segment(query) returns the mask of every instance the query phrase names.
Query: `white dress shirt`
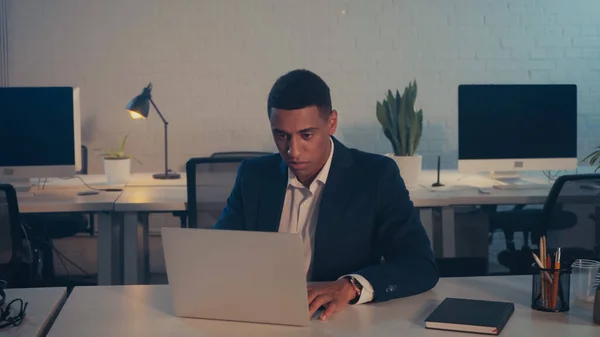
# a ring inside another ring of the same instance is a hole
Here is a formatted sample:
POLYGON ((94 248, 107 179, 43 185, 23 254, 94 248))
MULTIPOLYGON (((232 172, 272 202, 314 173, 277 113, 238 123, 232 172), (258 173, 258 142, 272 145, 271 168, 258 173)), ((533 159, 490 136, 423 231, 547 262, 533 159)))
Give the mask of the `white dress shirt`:
MULTIPOLYGON (((329 173, 334 150, 334 144, 330 138, 331 144, 331 149, 328 160, 308 188, 304 186, 288 168, 288 183, 285 196, 279 228, 279 232, 300 233, 304 244, 305 269, 308 281, 312 273, 312 258, 314 247, 314 241, 321 197, 329 173)), ((368 302, 372 300, 373 296, 373 290, 371 285, 362 275, 352 274, 343 276, 353 276, 363 287, 360 298, 357 304, 368 302)))

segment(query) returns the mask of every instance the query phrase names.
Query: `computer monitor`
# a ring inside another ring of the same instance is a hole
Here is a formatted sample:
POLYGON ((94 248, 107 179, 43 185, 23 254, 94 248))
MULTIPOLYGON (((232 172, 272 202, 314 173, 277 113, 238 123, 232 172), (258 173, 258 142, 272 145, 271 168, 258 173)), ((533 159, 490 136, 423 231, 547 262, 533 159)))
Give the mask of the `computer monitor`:
POLYGON ((577 86, 572 84, 470 84, 458 86, 458 168, 460 172, 471 173, 490 172, 493 179, 498 180, 519 178, 519 171, 568 170, 577 168, 577 86))
POLYGON ((21 181, 33 178, 60 177, 73 177, 81 167, 81 132, 79 87, 1 87, 0 92, 0 181, 21 181))

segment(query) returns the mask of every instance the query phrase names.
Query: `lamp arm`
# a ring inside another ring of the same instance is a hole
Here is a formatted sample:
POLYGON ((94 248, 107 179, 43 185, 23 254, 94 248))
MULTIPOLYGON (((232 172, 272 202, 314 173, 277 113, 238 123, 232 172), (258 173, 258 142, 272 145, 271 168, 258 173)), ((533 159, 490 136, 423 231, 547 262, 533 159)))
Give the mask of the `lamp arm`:
POLYGON ((160 111, 157 107, 151 97, 149 100, 154 108, 157 112, 159 116, 165 125, 168 124, 168 123, 160 111))
POLYGON ((156 106, 152 99, 151 98, 149 99, 154 109, 155 109, 162 120, 164 124, 164 168, 164 172, 165 176, 168 176, 169 172, 168 163, 168 131, 167 129, 168 123, 160 111, 156 106))

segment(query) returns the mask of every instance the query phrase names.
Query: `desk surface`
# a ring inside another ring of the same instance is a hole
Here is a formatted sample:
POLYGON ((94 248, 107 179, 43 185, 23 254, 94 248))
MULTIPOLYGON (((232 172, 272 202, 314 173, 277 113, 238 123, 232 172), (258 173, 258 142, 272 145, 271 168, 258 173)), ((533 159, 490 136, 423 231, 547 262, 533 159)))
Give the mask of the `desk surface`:
MULTIPOLYGON (((178 180, 165 180, 153 179, 151 173, 134 173, 126 186, 108 186, 105 175, 82 175, 78 178, 68 179, 47 179, 45 191, 33 191, 39 195, 19 199, 20 207, 24 213, 35 212, 72 212, 103 211, 142 212, 159 212, 182 211, 186 209, 187 195, 185 174, 178 180), (113 188, 122 188, 124 192, 101 192, 97 195, 78 196, 77 191, 90 189, 84 185, 83 181, 91 187, 100 189, 113 188)), ((552 181, 541 172, 526 172, 522 176, 537 184, 529 188, 500 190, 493 187, 495 183, 485 175, 463 174, 453 170, 441 170, 440 179, 445 186, 434 189, 431 184, 437 180, 437 172, 433 170, 423 170, 418 185, 410 189, 410 195, 416 207, 437 207, 490 204, 543 204, 551 187, 552 181)), ((209 209, 221 209, 231 189, 236 173, 203 173, 198 178, 197 184, 202 185, 205 190, 199 197, 202 207, 209 209)), ((586 167, 579 169, 578 173, 590 173, 592 168, 586 167)), ((575 173, 566 171, 561 173, 575 173)))
POLYGON ((43 190, 31 190, 31 195, 18 195, 19 211, 22 213, 44 213, 67 212, 91 212, 114 211, 114 203, 122 192, 100 192, 94 195, 78 195, 77 192, 85 190, 85 188, 73 189, 48 188, 43 190))
POLYGON ((453 332, 424 329, 424 320, 446 296, 515 302, 516 310, 502 334, 504 336, 574 336, 583 337, 600 336, 600 325, 593 325, 591 307, 573 307, 568 313, 543 313, 530 309, 531 276, 514 277, 489 277, 442 279, 432 291, 412 297, 375 304, 365 304, 351 307, 324 322, 315 320, 308 328, 181 318, 173 316, 170 291, 167 285, 152 285, 81 287, 75 288, 52 328, 48 336, 84 335, 89 337, 124 336, 262 336, 413 336, 434 336, 449 337, 466 335, 453 332))
MULTIPOLYGON (((446 186, 439 188, 432 188, 430 183, 435 181, 438 172, 432 171, 423 171, 418 185, 410 189, 411 198, 416 207, 438 207, 483 204, 543 204, 551 187, 550 181, 542 176, 533 176, 532 181, 541 185, 536 185, 532 188, 513 190, 500 190, 493 187, 493 181, 484 176, 461 174, 455 171, 442 171, 441 180, 446 186)), ((186 209, 187 195, 185 183, 179 185, 175 184, 168 186, 161 182, 154 186, 137 184, 129 185, 115 203, 115 211, 126 212, 153 212, 182 211, 186 209)), ((200 184, 203 190, 198 194, 199 207, 209 210, 222 209, 231 189, 235 173, 227 174, 203 174, 200 184)), ((139 181, 148 181, 140 173, 139 181)))
POLYGON ((20 326, 7 328, 0 330, 0 335, 10 337, 22 337, 41 336, 47 326, 55 316, 66 299, 67 293, 67 289, 63 287, 58 288, 38 288, 16 289, 9 289, 5 290, 7 298, 7 302, 11 301, 17 297, 28 303, 25 318, 20 326))

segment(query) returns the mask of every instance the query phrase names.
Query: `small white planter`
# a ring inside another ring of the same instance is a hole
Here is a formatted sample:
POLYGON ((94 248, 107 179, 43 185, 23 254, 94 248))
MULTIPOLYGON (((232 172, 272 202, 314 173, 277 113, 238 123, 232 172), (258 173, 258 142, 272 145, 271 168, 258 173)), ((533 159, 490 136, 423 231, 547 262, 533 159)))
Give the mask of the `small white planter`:
POLYGON ((422 170, 422 156, 418 155, 410 156, 397 156, 388 153, 386 155, 394 160, 399 168, 401 176, 405 183, 408 188, 416 187, 422 170))
POLYGON ((131 158, 126 158, 112 159, 104 158, 104 170, 107 180, 108 185, 121 185, 127 183, 130 177, 131 167, 131 158))

